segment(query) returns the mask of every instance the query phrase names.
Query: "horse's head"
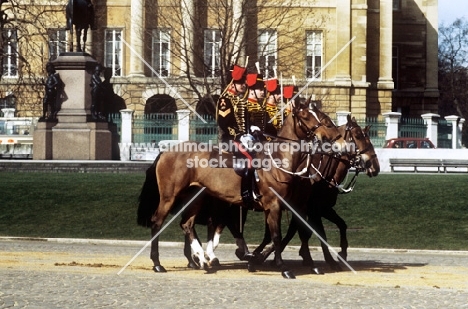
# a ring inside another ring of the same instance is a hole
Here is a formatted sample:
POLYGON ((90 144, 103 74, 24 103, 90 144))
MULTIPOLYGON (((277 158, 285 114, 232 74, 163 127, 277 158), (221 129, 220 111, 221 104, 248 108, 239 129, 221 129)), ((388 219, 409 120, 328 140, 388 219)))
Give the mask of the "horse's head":
POLYGON ((363 129, 358 125, 355 118, 348 115, 347 118, 347 124, 341 127, 345 130, 344 134, 345 138, 348 143, 354 143, 355 152, 352 153, 352 161, 354 165, 358 169, 365 170, 369 177, 377 176, 380 171, 380 167, 379 162, 372 143, 371 142, 369 135, 370 126, 367 126, 363 129))
POLYGON ((290 116, 294 124, 294 132, 299 139, 304 140, 321 142, 322 150, 327 150, 331 152, 338 153, 346 152, 346 143, 338 129, 328 115, 327 115, 315 107, 311 110, 308 106, 300 104, 296 104, 290 116))

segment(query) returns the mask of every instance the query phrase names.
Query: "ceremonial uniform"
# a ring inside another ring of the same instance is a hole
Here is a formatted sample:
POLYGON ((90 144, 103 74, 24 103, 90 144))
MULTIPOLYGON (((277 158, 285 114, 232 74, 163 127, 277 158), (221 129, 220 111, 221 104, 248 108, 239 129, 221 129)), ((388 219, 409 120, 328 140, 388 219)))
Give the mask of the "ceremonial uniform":
POLYGON ((233 83, 238 84, 245 84, 245 69, 238 66, 234 66, 232 71, 231 82, 226 89, 221 95, 217 103, 217 122, 220 129, 220 141, 227 142, 230 140, 239 140, 241 136, 246 133, 246 104, 245 93, 233 93, 230 89, 233 83))

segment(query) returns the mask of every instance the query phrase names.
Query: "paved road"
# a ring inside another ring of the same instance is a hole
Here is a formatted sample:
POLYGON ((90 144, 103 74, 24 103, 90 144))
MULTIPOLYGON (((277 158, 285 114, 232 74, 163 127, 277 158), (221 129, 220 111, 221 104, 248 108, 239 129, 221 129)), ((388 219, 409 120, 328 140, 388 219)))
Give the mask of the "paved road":
POLYGON ((2 238, 0 242, 0 308, 7 308, 178 308, 393 308, 468 308, 468 252, 441 252, 378 250, 349 250, 349 264, 356 273, 350 270, 334 273, 327 270, 320 252, 312 253, 317 262, 327 272, 324 276, 311 275, 308 268, 301 266, 296 248, 287 248, 284 257, 297 276, 296 280, 283 279, 280 274, 266 264, 254 273, 248 273, 243 262, 236 260, 232 246, 225 245, 220 247, 217 252, 222 264, 220 268, 210 272, 187 269, 180 244, 165 244, 161 249, 161 261, 168 270, 166 274, 157 274, 151 271, 149 249, 145 249, 121 274, 117 274, 129 260, 143 248, 145 242, 124 242, 65 240, 34 241, 2 238))

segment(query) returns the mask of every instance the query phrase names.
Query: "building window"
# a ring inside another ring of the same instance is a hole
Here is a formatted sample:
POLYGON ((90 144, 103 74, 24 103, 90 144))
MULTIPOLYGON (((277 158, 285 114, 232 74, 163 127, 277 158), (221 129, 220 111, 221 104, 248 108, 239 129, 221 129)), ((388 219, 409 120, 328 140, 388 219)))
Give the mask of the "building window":
POLYGON ((67 31, 63 29, 52 29, 50 30, 49 31, 49 60, 53 60, 57 58, 60 54, 61 53, 66 52, 67 42, 67 31))
POLYGON ((258 58, 259 60, 261 73, 263 74, 264 78, 268 78, 275 77, 275 73, 277 54, 277 32, 274 30, 262 30, 259 32, 258 53, 258 58))
POLYGON ((152 75, 155 76, 165 77, 169 76, 170 68, 170 30, 166 29, 154 29, 152 37, 152 65, 153 71, 152 75))
POLYGON ((104 63, 105 67, 112 69, 112 76, 122 76, 122 32, 121 30, 109 30, 111 29, 105 31, 105 56, 104 63))
POLYGON ((211 77, 216 77, 220 75, 220 54, 221 38, 221 34, 220 30, 205 29, 204 32, 204 60, 205 72, 206 76, 211 77))
POLYGON ((322 31, 306 31, 306 78, 312 78, 319 79, 321 78, 322 60, 322 40, 323 42, 322 35, 322 31))
POLYGON ((18 54, 17 47, 18 49, 17 35, 17 31, 14 29, 4 29, 2 34, 3 38, 3 48, 2 71, 2 76, 4 77, 11 78, 18 77, 18 54))

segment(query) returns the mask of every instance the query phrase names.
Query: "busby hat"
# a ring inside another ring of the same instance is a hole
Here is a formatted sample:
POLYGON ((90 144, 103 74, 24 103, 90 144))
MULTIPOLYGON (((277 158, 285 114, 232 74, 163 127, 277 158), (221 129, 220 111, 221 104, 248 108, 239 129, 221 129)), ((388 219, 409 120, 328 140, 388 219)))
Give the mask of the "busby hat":
POLYGON ((247 75, 247 84, 250 89, 264 89, 265 85, 264 81, 263 80, 263 75, 261 74, 254 73, 250 73, 248 74, 247 75))
POLYGON ((281 92, 281 87, 279 84, 278 80, 275 78, 271 79, 269 79, 265 81, 266 88, 269 93, 274 94, 280 94, 281 92))
MULTIPOLYGON (((294 95, 294 88, 298 88, 296 86, 290 85, 286 85, 288 86, 284 86, 283 91, 283 96, 287 99, 291 99, 294 95)), ((297 91, 296 92, 297 94, 297 91)))
POLYGON ((228 74, 227 79, 229 81, 234 81, 238 83, 245 83, 246 81, 246 68, 241 67, 237 65, 233 65, 230 70, 228 74))

